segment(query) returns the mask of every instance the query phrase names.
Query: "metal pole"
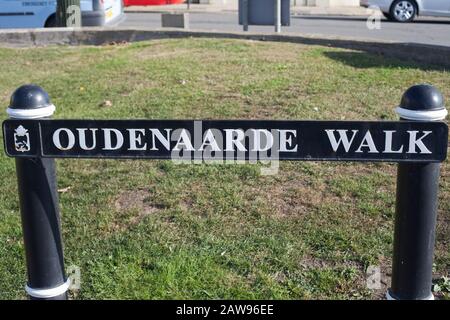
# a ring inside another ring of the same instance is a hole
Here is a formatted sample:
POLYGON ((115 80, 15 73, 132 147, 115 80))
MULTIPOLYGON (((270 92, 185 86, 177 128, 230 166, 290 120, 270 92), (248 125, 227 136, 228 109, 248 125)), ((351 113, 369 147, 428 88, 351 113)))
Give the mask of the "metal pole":
POLYGON ((276 33, 280 33, 281 31, 281 0, 274 0, 275 4, 275 11, 274 9, 275 15, 274 19, 275 25, 275 31, 276 33))
POLYGON ((243 31, 248 31, 249 29, 248 21, 249 19, 249 0, 242 0, 242 10, 243 27, 243 31))
MULTIPOLYGON (((56 184, 55 163, 54 159, 34 158, 16 158, 16 166, 21 215, 28 275, 28 282, 25 288, 30 299, 47 300, 66 300, 69 281, 66 277, 64 269, 63 254, 60 226, 60 217, 56 184)), ((35 85, 25 85, 20 87, 12 94, 10 104, 7 112, 11 119, 33 119, 50 117, 54 112, 55 108, 50 101, 47 93, 41 88, 35 85)), ((30 147, 29 137, 25 133, 25 125, 21 128, 22 134, 21 145, 25 148, 30 147)))
MULTIPOLYGON (((435 237, 440 164, 436 163, 415 164, 411 163, 402 163, 398 165, 396 212, 394 238, 394 246, 391 287, 386 294, 388 300, 430 300, 434 299, 432 292, 432 271, 435 237)), ((442 94, 434 87, 430 85, 417 85, 408 89, 404 94, 400 105, 396 110, 402 120, 427 121, 437 121, 444 120, 447 114, 444 104, 442 94)))
POLYGON ((187 0, 187 10, 190 10, 190 6, 191 2, 190 0, 187 0))

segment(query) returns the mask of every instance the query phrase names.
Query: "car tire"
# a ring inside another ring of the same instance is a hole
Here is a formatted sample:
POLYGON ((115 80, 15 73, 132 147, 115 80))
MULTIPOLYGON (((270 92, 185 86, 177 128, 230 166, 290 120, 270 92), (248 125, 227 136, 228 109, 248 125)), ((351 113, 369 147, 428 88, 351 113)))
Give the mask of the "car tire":
POLYGON ((389 14, 390 15, 392 20, 395 21, 403 23, 407 22, 411 22, 415 17, 417 14, 417 6, 414 0, 397 0, 392 3, 389 14))
POLYGON ((383 16, 390 21, 394 20, 393 19, 391 15, 389 14, 391 13, 383 12, 382 11, 383 16))
POLYGON ((57 15, 53 14, 49 16, 46 21, 44 27, 47 28, 55 28, 56 26, 56 16, 57 15))

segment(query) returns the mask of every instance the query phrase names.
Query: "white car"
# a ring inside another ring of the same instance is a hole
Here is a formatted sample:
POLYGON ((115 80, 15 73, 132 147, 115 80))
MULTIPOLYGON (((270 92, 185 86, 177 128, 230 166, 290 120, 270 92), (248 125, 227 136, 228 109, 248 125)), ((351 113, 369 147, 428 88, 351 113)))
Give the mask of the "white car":
POLYGON ((411 22, 417 15, 423 16, 450 17, 450 0, 359 0, 362 7, 379 7, 384 16, 390 20, 401 22, 411 22))
MULTIPOLYGON (((56 0, 0 0, 0 28, 31 28, 56 27, 56 0)), ((82 26, 101 26, 107 24, 114 24, 119 21, 124 17, 122 0, 80 0, 82 26)))

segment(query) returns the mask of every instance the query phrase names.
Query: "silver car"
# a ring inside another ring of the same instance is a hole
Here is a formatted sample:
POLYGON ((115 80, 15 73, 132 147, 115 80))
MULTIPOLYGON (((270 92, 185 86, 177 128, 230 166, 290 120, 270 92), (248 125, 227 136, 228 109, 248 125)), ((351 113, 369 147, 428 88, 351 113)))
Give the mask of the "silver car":
POLYGON ((362 7, 379 7, 385 17, 390 20, 401 22, 411 22, 417 15, 423 16, 450 17, 450 0, 359 0, 362 7))

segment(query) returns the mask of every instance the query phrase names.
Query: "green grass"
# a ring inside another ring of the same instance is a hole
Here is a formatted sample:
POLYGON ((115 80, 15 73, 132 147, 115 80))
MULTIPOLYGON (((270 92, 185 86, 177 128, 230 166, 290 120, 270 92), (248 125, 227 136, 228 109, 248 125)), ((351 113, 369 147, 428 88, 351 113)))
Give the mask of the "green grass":
MULTIPOLYGON (((74 295, 77 299, 132 298, 155 299, 357 299, 381 297, 385 289, 373 291, 366 288, 366 268, 370 265, 380 266, 387 275, 391 265, 396 167, 392 164, 372 164, 309 162, 283 162, 277 175, 270 176, 260 175, 260 165, 180 165, 164 161, 57 160, 59 189, 68 188, 60 196, 66 266, 75 265, 81 268, 81 290, 74 295)), ((355 51, 296 44, 206 39, 182 39, 98 47, 58 47, 27 49, 0 49, 0 84, 1 118, 5 119, 9 96, 15 88, 24 83, 37 83, 47 90, 58 108, 54 118, 241 119, 343 119, 364 120, 397 119, 394 109, 405 89, 416 83, 427 82, 438 86, 446 97, 450 97, 450 72, 436 66, 416 64, 355 51), (107 99, 113 106, 104 106, 107 99)), ((26 276, 14 160, 2 155, 0 162, 0 299, 23 299, 26 276)), ((440 185, 435 277, 448 277, 450 266, 449 225, 450 211, 450 167, 448 161, 443 164, 440 185)), ((438 287, 444 297, 446 285, 438 287)))

